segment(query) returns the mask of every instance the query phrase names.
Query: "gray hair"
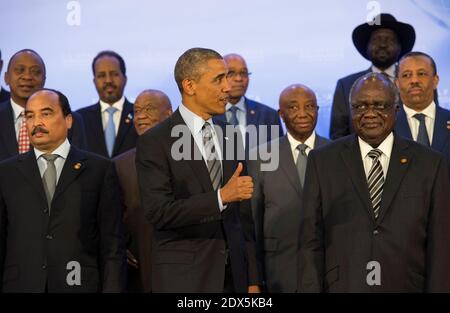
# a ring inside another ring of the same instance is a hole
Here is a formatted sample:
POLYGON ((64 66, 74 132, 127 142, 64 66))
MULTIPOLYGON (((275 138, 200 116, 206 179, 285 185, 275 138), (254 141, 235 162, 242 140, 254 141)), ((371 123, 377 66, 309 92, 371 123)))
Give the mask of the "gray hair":
POLYGON ((352 100, 356 87, 357 86, 362 82, 368 80, 376 80, 381 81, 387 84, 394 96, 394 105, 398 105, 400 103, 400 99, 399 92, 397 87, 386 75, 379 73, 372 72, 364 75, 358 78, 353 84, 350 90, 349 97, 349 102, 351 105, 352 101, 352 100))

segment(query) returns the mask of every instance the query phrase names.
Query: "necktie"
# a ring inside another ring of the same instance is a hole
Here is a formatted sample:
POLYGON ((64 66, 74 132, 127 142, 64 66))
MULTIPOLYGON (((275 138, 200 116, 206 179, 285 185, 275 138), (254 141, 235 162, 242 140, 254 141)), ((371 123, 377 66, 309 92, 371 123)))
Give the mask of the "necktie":
POLYGON ((202 128, 202 132, 204 149, 207 163, 208 170, 214 191, 218 189, 221 183, 222 177, 222 172, 221 165, 217 153, 215 149, 214 142, 212 136, 212 129, 211 125, 207 121, 202 128))
POLYGON ((304 184, 305 174, 307 162, 306 148, 307 150, 308 146, 305 144, 299 144, 296 149, 300 151, 297 158, 296 165, 298 173, 300 180, 301 186, 303 189, 304 184))
POLYGON ((421 113, 418 113, 413 116, 413 117, 417 119, 419 122, 419 128, 417 138, 417 142, 418 142, 428 147, 430 146, 429 138, 428 135, 425 123, 425 115, 421 113))
POLYGON ((46 196, 48 202, 48 206, 49 210, 50 210, 52 199, 53 198, 56 187, 56 168, 54 162, 58 157, 58 155, 52 154, 45 154, 41 156, 47 161, 47 167, 43 175, 43 183, 46 196))
POLYGON ((238 107, 237 107, 233 105, 233 106, 230 107, 229 110, 231 113, 231 117, 229 123, 234 126, 236 126, 240 123, 239 122, 237 118, 237 113, 238 107))
POLYGON ((111 158, 113 151, 116 133, 115 129, 115 125, 113 117, 114 114, 118 109, 114 107, 110 106, 110 107, 106 109, 106 110, 109 115, 107 124, 105 130, 105 138, 108 154, 111 158))
POLYGON ((384 181, 384 176, 382 167, 379 158, 382 153, 379 149, 372 149, 367 155, 372 159, 372 165, 368 177, 368 184, 370 197, 374 213, 375 218, 378 218, 380 207, 383 189, 384 181))
POLYGON ((24 118, 24 113, 23 111, 20 115, 21 120, 21 124, 19 132, 18 141, 18 148, 19 154, 25 153, 29 151, 30 147, 30 143, 29 138, 26 127, 25 116, 24 118))

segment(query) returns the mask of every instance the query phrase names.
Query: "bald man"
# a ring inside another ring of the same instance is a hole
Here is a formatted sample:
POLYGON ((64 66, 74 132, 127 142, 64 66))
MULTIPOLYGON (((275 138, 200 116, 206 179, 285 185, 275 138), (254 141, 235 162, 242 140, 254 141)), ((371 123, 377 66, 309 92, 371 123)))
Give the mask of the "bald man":
POLYGON ((304 172, 306 168, 307 155, 310 150, 326 144, 327 140, 315 133, 318 111, 316 96, 310 88, 300 84, 295 84, 283 89, 279 99, 279 114, 287 127, 287 135, 269 143, 272 149, 279 147, 279 151, 270 151, 273 157, 279 157, 279 167, 273 171, 261 171, 261 159, 250 162, 250 173, 254 180, 254 195, 252 199, 252 210, 254 215, 257 238, 258 255, 263 265, 266 291, 271 292, 295 292, 297 288, 297 254, 298 238, 295 234, 299 233, 301 204, 303 196, 304 172))
POLYGON ((269 126, 274 125, 279 127, 273 137, 269 128, 267 131, 267 138, 259 141, 259 145, 283 135, 283 131, 280 119, 276 110, 266 105, 249 99, 245 97, 249 84, 249 78, 251 74, 248 69, 245 59, 239 55, 234 53, 223 56, 228 68, 227 79, 231 88, 229 94, 229 101, 227 105, 225 114, 214 117, 215 120, 220 120, 239 127, 242 135, 246 151, 255 147, 258 143, 254 139, 244 138, 246 126, 253 125, 257 127, 258 141, 260 131, 259 126, 269 126))
MULTIPOLYGON (((128 280, 127 291, 132 292, 143 292, 147 293, 151 292, 151 267, 150 260, 152 233, 152 229, 144 214, 140 198, 135 163, 136 150, 135 148, 117 156, 114 160, 123 194, 125 211, 124 215, 124 219, 128 235, 128 280)), ((158 90, 144 90, 137 98, 134 104, 134 126, 139 136, 165 119, 172 114, 171 102, 166 94, 158 90)))

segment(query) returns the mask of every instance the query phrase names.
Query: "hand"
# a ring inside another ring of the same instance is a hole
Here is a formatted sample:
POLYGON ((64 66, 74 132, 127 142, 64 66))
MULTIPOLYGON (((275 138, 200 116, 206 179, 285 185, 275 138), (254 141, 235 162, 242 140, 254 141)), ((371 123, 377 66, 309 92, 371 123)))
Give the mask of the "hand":
POLYGON ((138 262, 137 260, 134 256, 130 251, 130 250, 127 249, 127 263, 131 266, 137 269, 138 269, 138 262))
POLYGON ((261 293, 261 290, 259 286, 257 285, 250 285, 252 286, 248 286, 248 293, 261 293))
POLYGON ((220 194, 223 204, 240 201, 249 199, 252 197, 253 189, 253 184, 251 176, 240 176, 243 169, 243 165, 240 161, 236 170, 224 187, 220 189, 220 194))

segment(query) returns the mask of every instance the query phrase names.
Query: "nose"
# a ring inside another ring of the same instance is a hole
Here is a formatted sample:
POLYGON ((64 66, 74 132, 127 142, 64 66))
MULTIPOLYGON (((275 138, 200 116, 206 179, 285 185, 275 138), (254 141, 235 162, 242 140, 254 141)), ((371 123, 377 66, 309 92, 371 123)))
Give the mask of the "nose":
POLYGON ((227 79, 223 79, 222 82, 223 82, 222 91, 228 93, 231 89, 230 85, 227 79))

